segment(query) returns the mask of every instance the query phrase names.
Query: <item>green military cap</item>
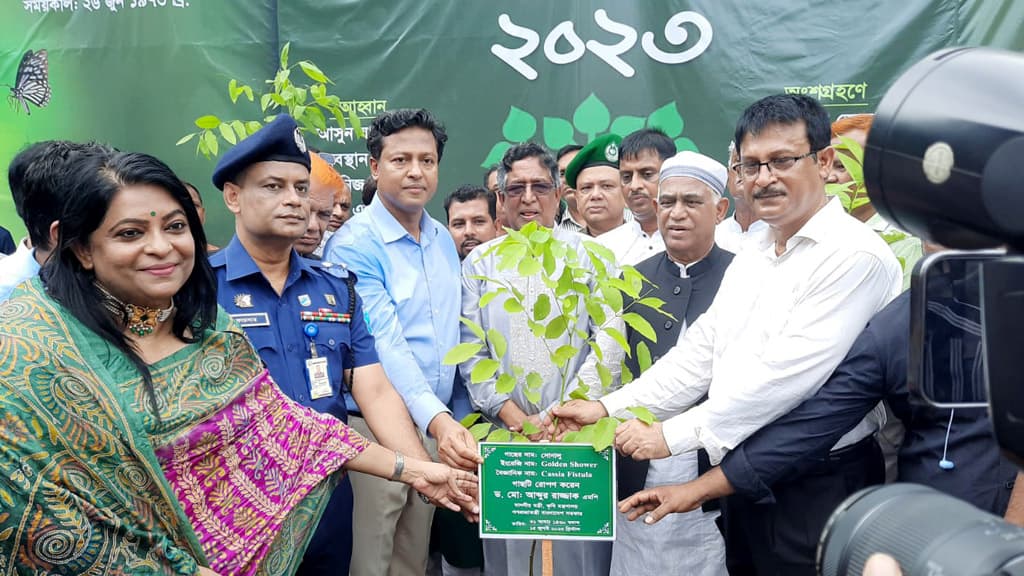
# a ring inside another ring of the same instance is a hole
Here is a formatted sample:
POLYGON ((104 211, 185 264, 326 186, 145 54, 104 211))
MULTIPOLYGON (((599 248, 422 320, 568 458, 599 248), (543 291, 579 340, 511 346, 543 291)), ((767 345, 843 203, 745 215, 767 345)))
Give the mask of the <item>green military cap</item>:
POLYGON ((566 168, 565 175, 566 182, 570 188, 576 188, 577 178, 580 172, 586 168, 594 166, 608 166, 618 169, 619 165, 619 146, 623 138, 615 134, 610 133, 593 140, 581 149, 566 168))

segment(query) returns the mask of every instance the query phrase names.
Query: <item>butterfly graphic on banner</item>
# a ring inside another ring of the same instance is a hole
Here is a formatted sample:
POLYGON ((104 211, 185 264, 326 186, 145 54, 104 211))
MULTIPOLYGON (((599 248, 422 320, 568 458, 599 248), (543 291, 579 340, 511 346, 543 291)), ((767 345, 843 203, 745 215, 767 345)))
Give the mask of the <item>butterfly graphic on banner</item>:
POLYGON ((16 111, 22 107, 27 114, 31 114, 29 103, 41 108, 49 104, 51 97, 51 91, 48 79, 48 59, 46 50, 33 51, 28 49, 24 54, 18 67, 16 79, 14 86, 9 86, 12 94, 7 98, 16 111))

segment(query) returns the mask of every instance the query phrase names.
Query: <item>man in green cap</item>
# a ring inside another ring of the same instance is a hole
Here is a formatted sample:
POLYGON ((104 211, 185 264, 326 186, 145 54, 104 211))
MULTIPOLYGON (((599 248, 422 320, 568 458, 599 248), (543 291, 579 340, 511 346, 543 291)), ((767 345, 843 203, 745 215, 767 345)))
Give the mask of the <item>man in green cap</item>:
POLYGON ((577 201, 586 226, 585 233, 595 237, 610 231, 624 224, 625 199, 622 193, 621 180, 619 173, 619 146, 622 140, 619 136, 611 133, 594 139, 581 149, 566 169, 565 175, 568 186, 576 190, 577 201))

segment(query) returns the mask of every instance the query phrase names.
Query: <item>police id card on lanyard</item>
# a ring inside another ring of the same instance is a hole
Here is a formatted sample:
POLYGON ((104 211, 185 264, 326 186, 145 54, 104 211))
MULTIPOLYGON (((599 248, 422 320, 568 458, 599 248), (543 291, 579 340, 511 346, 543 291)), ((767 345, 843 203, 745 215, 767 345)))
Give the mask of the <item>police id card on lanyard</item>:
POLYGON ((333 396, 333 391, 330 385, 328 366, 328 359, 324 357, 319 357, 316 349, 315 338, 319 330, 315 324, 309 323, 304 328, 304 332, 310 339, 310 356, 305 362, 307 377, 310 387, 310 394, 312 400, 333 396))

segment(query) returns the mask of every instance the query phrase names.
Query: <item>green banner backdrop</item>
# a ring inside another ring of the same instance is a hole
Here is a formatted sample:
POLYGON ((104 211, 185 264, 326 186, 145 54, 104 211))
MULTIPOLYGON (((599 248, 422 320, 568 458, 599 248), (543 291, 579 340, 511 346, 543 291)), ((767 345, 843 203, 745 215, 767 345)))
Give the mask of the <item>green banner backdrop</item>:
MULTIPOLYGON (((0 83, 18 86, 18 66, 27 50, 47 50, 52 101, 42 108, 15 100, 0 112, 0 166, 28 142, 45 139, 97 140, 159 156, 202 189, 207 200, 211 241, 223 245, 234 227, 208 179, 214 162, 195 155, 195 142, 175 147, 200 115, 260 118, 258 103, 231 104, 226 86, 232 77, 258 88, 275 73, 279 48, 290 41, 292 61, 311 60, 336 82, 332 89, 366 124, 382 109, 427 106, 445 122, 450 138, 432 211, 442 219, 441 199, 460 184, 481 182, 483 172, 511 143, 532 139, 554 148, 572 141, 579 143, 609 131, 625 134, 643 126, 662 126, 682 148, 698 149, 723 160, 736 115, 753 100, 770 93, 788 91, 814 95, 835 114, 872 111, 887 87, 902 70, 934 50, 953 45, 985 45, 1024 50, 1024 3, 1015 0, 890 2, 669 0, 658 2, 583 0, 496 2, 465 0, 23 0, 0 7, 0 83)), ((335 155, 337 167, 351 181, 356 202, 369 169, 364 140, 334 125, 308 137, 312 145, 335 155)), ((23 232, 4 179, 0 196, 0 223, 20 237, 23 232)))

